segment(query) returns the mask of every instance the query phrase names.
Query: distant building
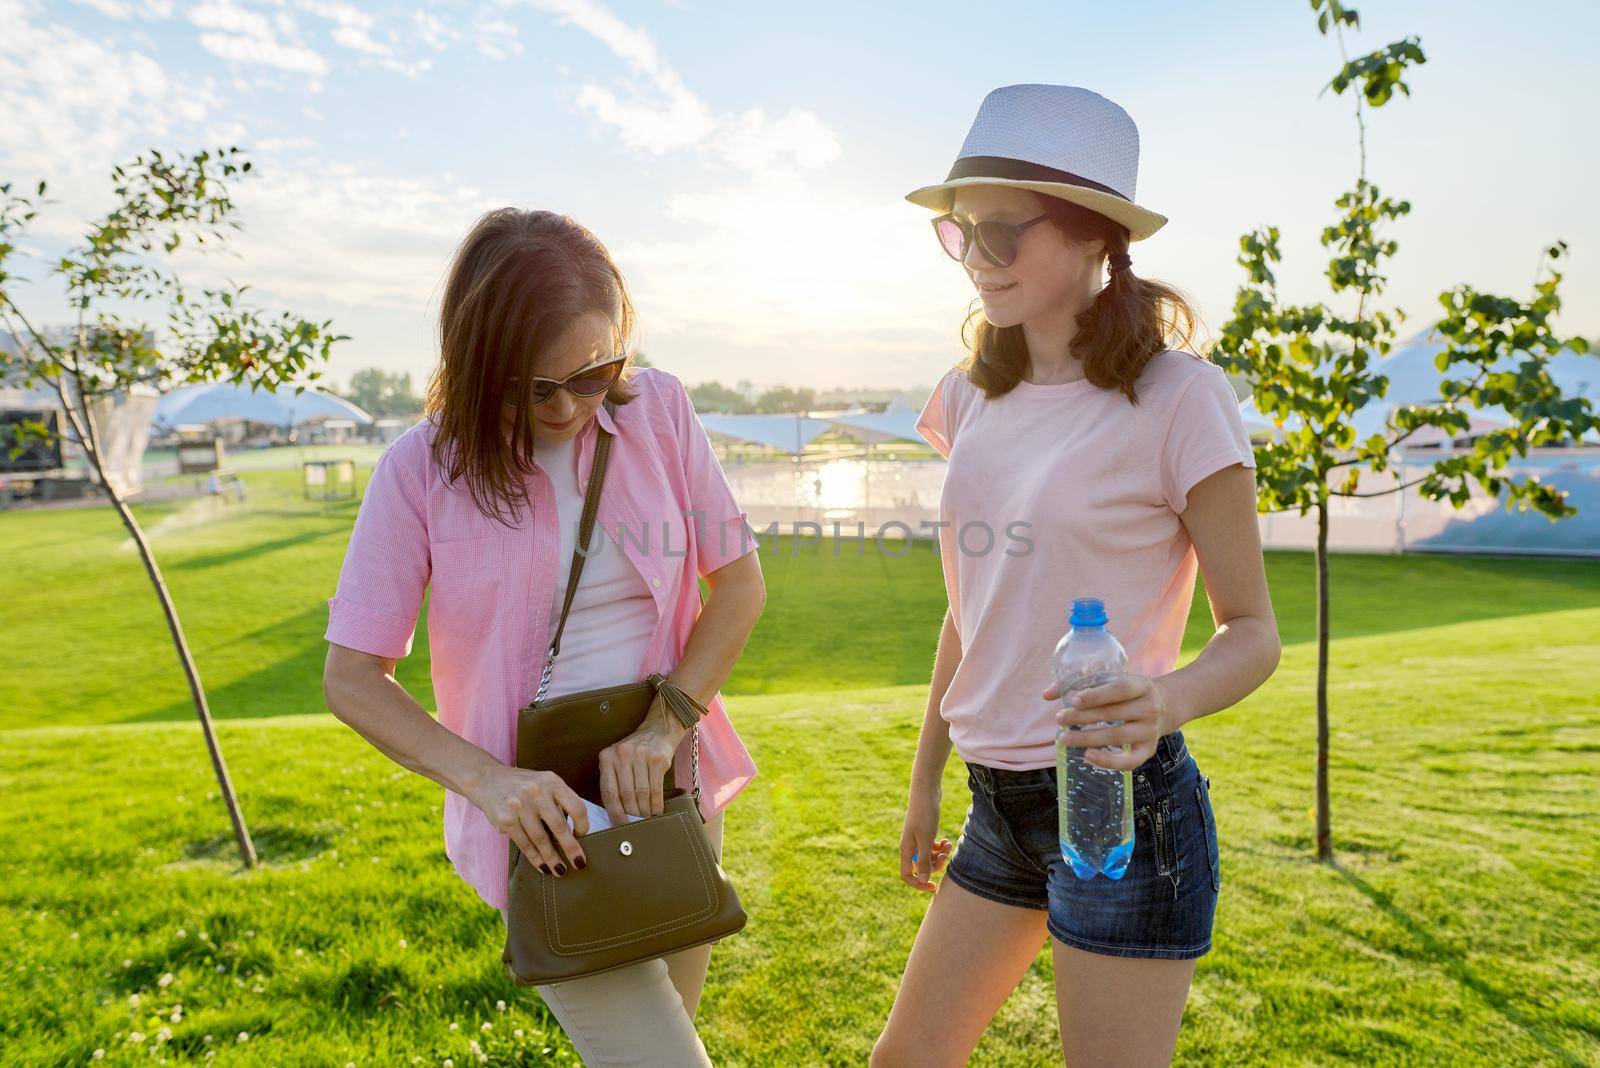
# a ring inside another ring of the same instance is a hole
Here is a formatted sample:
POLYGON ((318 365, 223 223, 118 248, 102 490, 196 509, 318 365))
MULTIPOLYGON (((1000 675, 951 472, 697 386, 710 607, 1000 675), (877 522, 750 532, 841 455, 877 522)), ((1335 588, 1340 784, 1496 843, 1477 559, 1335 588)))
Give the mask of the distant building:
MULTIPOLYGON (((120 496, 133 496, 142 490, 142 459, 149 437, 149 423, 159 396, 153 388, 136 386, 129 391, 98 398, 88 407, 107 477, 120 496)), ((59 437, 59 464, 33 465, 25 473, 31 478, 50 478, 68 480, 77 477, 99 482, 99 476, 87 462, 83 448, 76 443, 68 417, 54 388, 41 382, 27 388, 19 371, 8 375, 0 368, 0 420, 14 422, 23 419, 50 423, 53 418, 59 437)), ((17 339, 7 332, 0 332, 0 349, 11 355, 19 351, 17 339)), ((0 453, 0 472, 7 472, 9 448, 0 453)), ((70 391, 71 377, 62 382, 70 391)), ((53 459, 58 453, 53 448, 47 451, 53 459)))

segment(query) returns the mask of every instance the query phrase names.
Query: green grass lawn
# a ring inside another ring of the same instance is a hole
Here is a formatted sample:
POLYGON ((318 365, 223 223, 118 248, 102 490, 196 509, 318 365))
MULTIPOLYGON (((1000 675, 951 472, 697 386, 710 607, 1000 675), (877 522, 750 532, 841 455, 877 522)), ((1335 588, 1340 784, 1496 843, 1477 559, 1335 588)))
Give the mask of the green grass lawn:
MULTIPOLYGON (((0 904, 0 1063, 30 1064, 187 1060, 269 1065, 477 1063, 472 1041, 497 1065, 575 1060, 534 994, 511 986, 499 968, 499 919, 452 875, 442 850, 437 787, 396 767, 323 712, 320 693, 324 616, 355 506, 300 503, 295 472, 251 474, 248 507, 187 503, 142 509, 194 646, 264 867, 241 872, 190 705, 148 582, 109 511, 0 514, 8 659, 0 680, 0 904)), ((1248 701, 1186 732, 1214 788, 1224 880, 1213 952, 1200 962, 1177 1057, 1185 1064, 1600 1064, 1600 830, 1600 680, 1600 566, 1576 562, 1336 556, 1332 687, 1335 867, 1310 861, 1314 654, 1310 557, 1271 553, 1267 563, 1287 649, 1278 675, 1248 701)), ((769 607, 726 694, 761 773, 728 813, 726 865, 751 916, 750 927, 715 950, 699 1027, 718 1065, 862 1064, 885 1015, 927 899, 897 883, 894 851, 942 600, 937 564, 924 544, 901 560, 782 543, 764 552, 769 607)), ((1059 1064, 1050 960, 1046 951, 982 1040, 974 1064, 1059 1064)), ((960 763, 950 763, 943 830, 954 838, 966 806, 960 763)), ((429 705, 424 629, 399 677, 429 705)), ((1203 600, 1197 598, 1186 656, 1210 633, 1203 600)))

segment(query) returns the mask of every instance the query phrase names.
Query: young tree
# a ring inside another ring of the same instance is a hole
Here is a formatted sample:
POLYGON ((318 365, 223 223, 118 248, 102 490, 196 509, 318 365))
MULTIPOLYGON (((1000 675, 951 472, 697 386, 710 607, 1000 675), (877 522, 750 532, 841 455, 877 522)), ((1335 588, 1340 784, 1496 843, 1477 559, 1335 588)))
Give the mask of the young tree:
POLYGON ((374 366, 356 371, 352 374, 349 387, 338 394, 375 417, 410 415, 422 411, 424 401, 413 392, 410 373, 390 373, 374 366))
POLYGON ((715 381, 700 383, 688 390, 694 407, 697 412, 716 412, 738 414, 752 413, 754 406, 742 394, 715 381))
POLYGON ((754 407, 757 413, 802 413, 816 407, 815 391, 808 387, 793 387, 783 386, 767 389, 756 401, 754 407))
MULTIPOLYGON (((272 321, 241 302, 247 287, 232 284, 194 294, 163 264, 155 246, 169 259, 186 239, 216 248, 237 228, 226 179, 247 174, 252 166, 232 147, 171 160, 154 150, 112 170, 117 206, 51 269, 63 279, 75 325, 64 332, 38 329, 14 299, 13 276, 7 269, 26 224, 36 217, 48 186, 41 180, 34 195, 12 194, 12 183, 0 184, 0 323, 17 339, 16 352, 0 351, 0 377, 19 377, 26 387, 44 383, 59 397, 67 439, 79 446, 138 550, 166 617, 245 865, 255 867, 257 860, 217 739, 201 681, 170 594, 144 533, 107 470, 99 433, 89 410, 98 398, 115 396, 141 384, 163 390, 186 383, 225 381, 272 390, 321 377, 312 365, 327 359, 332 344, 344 337, 330 333, 331 322, 315 324, 284 313, 272 321), (124 320, 122 308, 137 314, 153 306, 167 314, 165 338, 144 323, 124 320)), ((49 430, 36 423, 13 441, 13 454, 49 430)))
POLYGON ((1387 415, 1384 431, 1358 442, 1353 416, 1366 405, 1383 401, 1388 383, 1375 361, 1390 351, 1401 314, 1372 306, 1387 285, 1383 263, 1397 252, 1397 242, 1379 236, 1383 225, 1410 212, 1410 203, 1387 198, 1367 178, 1364 107, 1382 108, 1398 91, 1409 96, 1406 69, 1426 62, 1418 39, 1411 36, 1351 61, 1345 53, 1343 28, 1359 28, 1358 13, 1338 0, 1310 0, 1321 34, 1336 37, 1343 65, 1327 85, 1340 95, 1353 88, 1361 160, 1356 185, 1335 202, 1342 215, 1320 238, 1332 254, 1326 274, 1334 294, 1354 309, 1342 315, 1325 303, 1293 305, 1280 301, 1273 267, 1280 262, 1277 227, 1244 235, 1238 261, 1249 276, 1212 352, 1218 364, 1248 380, 1258 409, 1283 429, 1281 438, 1256 449, 1260 509, 1317 512, 1316 853, 1321 860, 1333 859, 1328 783, 1329 724, 1327 696, 1329 622, 1328 539, 1330 497, 1372 497, 1411 490, 1458 507, 1468 502, 1474 481, 1491 495, 1504 494, 1506 508, 1535 509, 1553 521, 1575 513, 1562 492, 1532 476, 1516 480, 1505 469, 1513 453, 1523 457, 1529 447, 1574 443, 1600 423, 1585 398, 1563 396, 1546 365, 1563 348, 1587 352, 1584 338, 1559 339, 1549 321, 1562 305, 1557 291, 1562 275, 1551 267, 1567 249, 1559 240, 1547 250, 1530 302, 1483 293, 1461 284, 1439 296, 1446 313, 1433 328, 1449 345, 1435 360, 1441 374, 1438 403, 1396 408, 1387 415), (1361 471, 1385 472, 1393 449, 1425 426, 1460 434, 1469 427, 1469 410, 1499 405, 1509 417, 1509 425, 1480 436, 1466 452, 1449 452, 1420 477, 1379 491, 1358 491, 1361 471))

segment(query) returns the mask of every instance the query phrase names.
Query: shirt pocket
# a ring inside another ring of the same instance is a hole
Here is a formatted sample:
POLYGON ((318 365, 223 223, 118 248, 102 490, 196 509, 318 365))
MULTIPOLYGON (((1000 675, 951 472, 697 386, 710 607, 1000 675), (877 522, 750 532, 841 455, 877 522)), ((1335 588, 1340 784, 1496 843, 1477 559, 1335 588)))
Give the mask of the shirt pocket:
POLYGON ((481 637, 492 629, 498 616, 498 601, 503 578, 504 539, 496 534, 436 542, 431 548, 432 569, 427 617, 431 631, 453 637, 481 637))

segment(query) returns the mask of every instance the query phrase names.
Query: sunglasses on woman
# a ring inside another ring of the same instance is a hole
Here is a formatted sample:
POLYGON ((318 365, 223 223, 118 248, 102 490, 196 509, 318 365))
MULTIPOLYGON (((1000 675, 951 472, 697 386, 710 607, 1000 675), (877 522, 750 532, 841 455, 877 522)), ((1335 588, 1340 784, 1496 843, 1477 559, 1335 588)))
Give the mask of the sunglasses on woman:
POLYGON ((1008 267, 1016 260, 1020 235, 1026 229, 1048 218, 1046 214, 1017 224, 994 220, 986 220, 975 224, 959 219, 952 214, 944 214, 931 221, 942 248, 952 258, 963 264, 974 239, 985 257, 995 266, 1008 267))
MULTIPOLYGON (((565 388, 577 398, 590 398, 604 393, 616 383, 627 358, 626 353, 620 353, 603 361, 585 366, 562 379, 556 379, 540 376, 532 376, 531 403, 536 407, 549 401, 559 389, 565 388)), ((519 377, 512 377, 507 380, 506 404, 517 407, 521 402, 519 377)))

